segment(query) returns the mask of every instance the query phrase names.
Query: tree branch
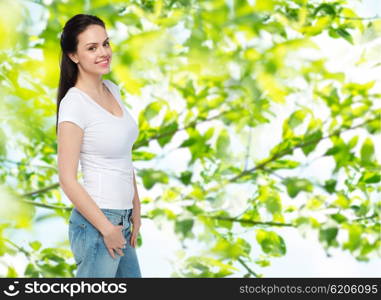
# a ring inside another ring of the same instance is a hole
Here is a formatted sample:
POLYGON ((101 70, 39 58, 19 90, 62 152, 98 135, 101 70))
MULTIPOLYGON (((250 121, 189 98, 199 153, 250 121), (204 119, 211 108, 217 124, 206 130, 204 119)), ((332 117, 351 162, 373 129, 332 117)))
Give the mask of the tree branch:
POLYGON ((244 266, 247 271, 255 277, 258 277, 258 274, 253 271, 253 270, 249 268, 245 262, 240 258, 237 259, 239 263, 240 263, 244 266))
POLYGON ((247 219, 240 219, 232 217, 217 216, 203 215, 197 215, 199 216, 203 216, 214 219, 220 220, 224 220, 233 222, 244 223, 254 225, 277 226, 280 227, 295 227, 293 224, 289 223, 269 222, 255 221, 247 219))
POLYGON ((365 220, 369 220, 375 218, 375 217, 379 217, 377 213, 374 213, 373 215, 365 217, 361 217, 353 220, 353 222, 357 222, 365 220))
POLYGON ((370 20, 381 19, 381 18, 377 13, 375 16, 369 17, 349 17, 345 16, 337 15, 335 17, 344 19, 355 20, 370 20))
POLYGON ((28 257, 32 256, 31 255, 30 252, 29 252, 22 247, 19 246, 10 240, 6 238, 3 237, 2 239, 6 242, 8 243, 23 253, 28 257))
POLYGON ((31 200, 23 199, 19 201, 39 207, 50 209, 56 209, 71 210, 72 208, 73 207, 63 206, 54 205, 50 204, 41 203, 31 200))
POLYGON ((55 183, 53 184, 52 184, 48 186, 41 189, 30 192, 28 192, 24 194, 23 194, 19 196, 25 197, 29 197, 34 195, 37 194, 43 193, 55 188, 59 187, 59 183, 55 183))
POLYGON ((311 140, 307 142, 303 142, 299 144, 295 145, 295 147, 290 149, 286 149, 277 153, 270 157, 266 160, 259 164, 248 170, 244 170, 239 174, 235 176, 230 179, 228 179, 228 182, 233 182, 246 175, 249 174, 258 169, 262 169, 269 163, 291 152, 291 153, 295 150, 302 147, 308 146, 308 145, 316 143, 323 140, 335 135, 339 135, 344 132, 355 129, 364 125, 371 122, 378 120, 379 119, 375 118, 363 122, 355 126, 342 130, 337 130, 335 131, 331 134, 324 137, 311 140))

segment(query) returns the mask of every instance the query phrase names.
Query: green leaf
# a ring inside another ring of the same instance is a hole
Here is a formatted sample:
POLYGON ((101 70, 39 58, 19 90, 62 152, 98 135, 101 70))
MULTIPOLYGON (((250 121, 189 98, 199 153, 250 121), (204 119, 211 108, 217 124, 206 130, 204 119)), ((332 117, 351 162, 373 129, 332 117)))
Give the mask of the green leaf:
POLYGON ((301 148, 304 154, 307 155, 315 149, 317 145, 320 141, 323 135, 322 130, 319 129, 311 133, 309 133, 303 137, 303 142, 308 144, 302 147, 301 148))
POLYGON ((195 215, 201 214, 205 211, 195 204, 191 204, 193 205, 185 206, 186 209, 195 215))
POLYGON ((350 43, 353 44, 353 41, 352 37, 348 31, 343 27, 338 27, 340 28, 335 29, 338 34, 350 43))
POLYGON ((267 210, 273 214, 281 212, 282 206, 281 200, 278 194, 271 194, 273 195, 269 195, 266 200, 266 206, 267 210))
POLYGON ((316 16, 320 11, 322 11, 326 14, 330 15, 334 17, 336 15, 336 11, 334 6, 332 4, 324 3, 322 4, 321 4, 317 7, 315 9, 313 13, 312 14, 313 17, 317 17, 316 16))
POLYGON ((55 262, 60 263, 65 261, 65 259, 59 255, 57 255, 56 250, 55 248, 46 248, 42 250, 41 253, 43 259, 46 260, 46 259, 51 260, 55 262))
POLYGON ((333 205, 334 205, 343 209, 345 209, 349 207, 350 205, 350 201, 347 196, 342 193, 340 193, 336 196, 338 197, 333 201, 333 205))
POLYGON ((271 170, 282 169, 293 169, 299 166, 300 164, 301 163, 296 161, 284 159, 280 159, 275 161, 270 162, 267 166, 267 169, 273 169, 271 170))
MULTIPOLYGON (((233 222, 231 220, 227 220, 221 219, 216 218, 215 221, 216 227, 220 227, 229 229, 230 230, 231 230, 233 226, 233 222)), ((220 211, 217 215, 217 216, 222 217, 229 217, 229 216, 228 212, 224 211, 220 211)))
POLYGON ((367 131, 371 134, 381 133, 381 122, 377 119, 367 123, 366 126, 367 131))
POLYGON ((148 120, 146 121, 148 121, 155 117, 160 111, 162 107, 162 103, 160 101, 156 101, 147 105, 143 113, 145 118, 148 120))
POLYGON ((25 275, 29 277, 34 277, 38 278, 40 273, 32 263, 29 263, 26 268, 24 272, 25 275))
POLYGON ((142 178, 143 184, 145 188, 150 189, 157 183, 168 183, 168 175, 164 172, 159 170, 149 169, 138 170, 138 175, 142 178))
POLYGON ((319 240, 326 243, 329 246, 337 245, 336 238, 338 232, 338 228, 336 227, 329 227, 331 228, 322 229, 320 230, 319 235, 319 240))
POLYGON ((134 151, 132 152, 133 156, 133 161, 138 160, 150 160, 156 157, 157 155, 157 154, 146 151, 134 151))
POLYGON ((183 237, 189 236, 193 235, 191 231, 194 223, 193 219, 186 219, 184 220, 176 221, 175 224, 175 232, 178 233, 182 234, 183 237))
POLYGON ((329 216, 337 222, 340 223, 346 222, 347 220, 347 218, 343 215, 339 213, 334 213, 336 214, 332 214, 329 216))
POLYGON ((333 194, 335 191, 336 186, 337 182, 335 179, 329 179, 325 181, 324 186, 324 187, 328 193, 333 194))
POLYGON ((297 218, 293 220, 293 222, 295 225, 297 227, 305 225, 309 225, 313 228, 320 228, 320 224, 315 218, 311 217, 307 217, 301 216, 302 217, 297 217, 297 218))
POLYGON ((41 243, 38 241, 32 241, 34 242, 29 242, 29 244, 33 250, 34 249, 36 251, 40 249, 41 247, 41 243))
POLYGON ((219 255, 221 259, 236 259, 241 256, 244 256, 248 258, 251 247, 245 240, 241 238, 237 238, 237 240, 233 243, 224 238, 219 238, 217 242, 213 248, 210 250, 214 253, 219 255))
POLYGON ((169 124, 165 126, 161 129, 161 133, 163 133, 164 134, 157 139, 157 140, 160 146, 163 147, 168 143, 169 143, 174 135, 177 131, 178 127, 178 125, 177 121, 174 121, 169 124))
POLYGON ((381 175, 378 173, 374 173, 366 171, 365 171, 359 180, 359 182, 364 182, 368 184, 377 183, 381 181, 381 175))
POLYGON ((302 123, 306 115, 306 111, 303 109, 298 110, 294 111, 288 119, 288 125, 293 129, 302 123))
POLYGON ((0 128, 0 157, 5 157, 7 154, 6 142, 7 140, 4 130, 0 128))
POLYGON ((192 137, 182 142, 182 144, 178 147, 188 147, 196 143, 197 141, 197 139, 193 137, 192 137))
POLYGON ((14 267, 10 266, 8 266, 7 275, 4 277, 11 278, 15 278, 19 277, 17 272, 14 267))
POLYGON ((316 195, 308 199, 305 207, 309 209, 310 210, 315 210, 321 208, 321 207, 325 201, 325 197, 324 197, 320 195, 316 195))
POLYGON ((256 238, 257 242, 261 245, 262 250, 267 254, 271 255, 272 256, 281 256, 285 255, 286 251, 286 246, 284 241, 282 237, 275 232, 273 231, 268 231, 260 229, 257 230, 256 238))
POLYGON ((230 140, 228 132, 226 129, 224 129, 220 131, 216 144, 216 153, 217 157, 221 158, 225 158, 228 157, 229 152, 229 148, 230 140))
POLYGON ((213 135, 215 129, 214 127, 211 127, 205 132, 204 136, 204 140, 206 141, 210 139, 213 135))
POLYGON ((169 209, 155 208, 148 212, 148 216, 150 219, 154 219, 158 217, 164 217, 168 219, 169 220, 176 220, 177 217, 175 213, 169 209))
POLYGON ((224 277, 233 273, 232 271, 238 271, 238 269, 230 264, 225 264, 218 260, 213 258, 202 256, 192 256, 187 258, 185 264, 185 269, 190 271, 182 275, 187 278, 192 277, 209 278, 213 277, 218 278, 224 277))
POLYGON ((368 137, 369 138, 366 138, 361 148, 361 159, 362 163, 367 164, 372 163, 372 161, 374 158, 375 151, 374 146, 372 139, 368 137))
POLYGON ((269 260, 265 259, 258 259, 260 260, 256 260, 255 263, 262 267, 266 267, 271 265, 271 262, 269 260))
POLYGON ((358 142, 359 136, 354 136, 348 143, 348 148, 351 149, 356 146, 357 142, 358 142))
POLYGON ((348 225, 349 236, 348 240, 344 243, 343 248, 344 249, 349 249, 350 251, 354 251, 360 247, 361 243, 361 238, 362 230, 360 225, 354 224, 350 224, 352 225, 348 225))
POLYGON ((256 0, 255 2, 254 11, 272 11, 274 8, 274 4, 275 6, 276 2, 275 0, 256 0))
POLYGON ((179 178, 183 184, 188 185, 190 184, 193 173, 190 171, 184 171, 182 172, 181 173, 181 174, 179 178))
POLYGON ((312 192, 313 190, 313 186, 309 180, 301 178, 293 177, 289 177, 282 181, 283 184, 287 186, 287 191, 290 197, 295 198, 301 191, 312 192))

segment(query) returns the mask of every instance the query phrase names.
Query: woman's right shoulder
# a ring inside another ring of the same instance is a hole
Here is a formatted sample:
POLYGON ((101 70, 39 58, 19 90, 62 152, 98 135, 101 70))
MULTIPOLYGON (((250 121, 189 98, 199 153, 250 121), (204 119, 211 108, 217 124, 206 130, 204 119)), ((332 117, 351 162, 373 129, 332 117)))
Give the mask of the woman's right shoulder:
POLYGON ((66 103, 64 104, 71 105, 81 105, 85 104, 85 102, 82 94, 74 89, 69 89, 61 100, 61 104, 66 103))
POLYGON ((72 98, 82 98, 82 97, 81 93, 74 88, 69 88, 68 90, 62 99, 63 101, 63 99, 72 98))
POLYGON ((70 121, 76 123, 79 127, 83 129, 87 126, 88 118, 88 110, 86 106, 85 108, 85 103, 82 95, 78 92, 71 88, 65 95, 62 99, 59 106, 58 119, 58 123, 65 121, 70 121))

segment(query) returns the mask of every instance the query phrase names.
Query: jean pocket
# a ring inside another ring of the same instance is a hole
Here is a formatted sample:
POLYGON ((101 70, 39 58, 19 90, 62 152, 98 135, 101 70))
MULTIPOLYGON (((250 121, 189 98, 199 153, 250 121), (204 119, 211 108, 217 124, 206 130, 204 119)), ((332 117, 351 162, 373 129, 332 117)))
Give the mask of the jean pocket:
POLYGON ((69 239, 71 248, 74 258, 75 262, 77 266, 83 261, 85 255, 86 241, 86 224, 84 223, 74 223, 71 219, 69 222, 69 239))

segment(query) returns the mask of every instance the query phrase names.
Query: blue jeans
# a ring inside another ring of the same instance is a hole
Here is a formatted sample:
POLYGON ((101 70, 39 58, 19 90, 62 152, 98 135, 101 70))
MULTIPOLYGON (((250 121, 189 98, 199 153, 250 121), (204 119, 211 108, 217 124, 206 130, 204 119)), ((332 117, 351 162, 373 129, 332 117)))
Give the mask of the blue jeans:
POLYGON ((69 236, 70 246, 73 253, 74 259, 77 266, 77 272, 75 277, 94 277, 98 278, 103 277, 141 277, 141 273, 135 248, 131 246, 130 242, 131 236, 131 221, 132 209, 107 209, 101 208, 101 210, 112 224, 117 225, 123 225, 122 232, 127 242, 126 247, 122 250, 125 255, 121 256, 114 250, 115 259, 110 255, 104 241, 103 237, 99 231, 74 207, 71 213, 69 221, 69 236))

